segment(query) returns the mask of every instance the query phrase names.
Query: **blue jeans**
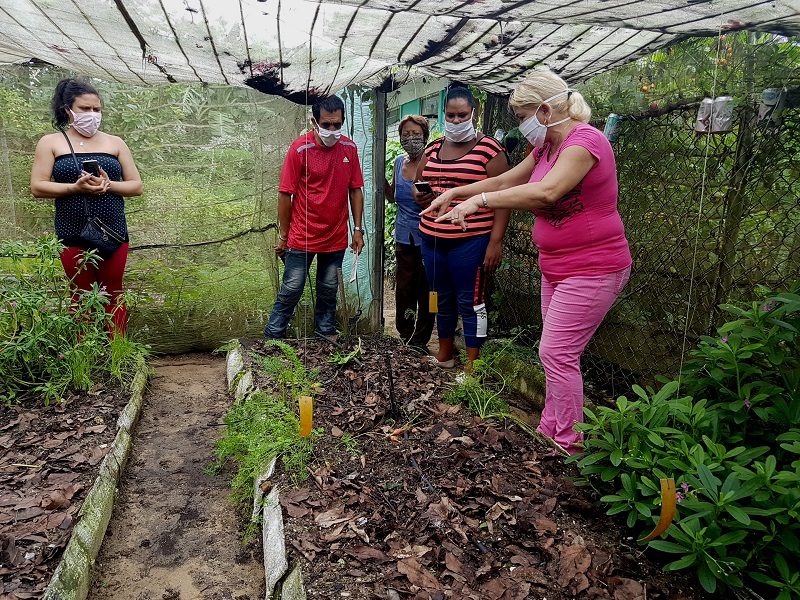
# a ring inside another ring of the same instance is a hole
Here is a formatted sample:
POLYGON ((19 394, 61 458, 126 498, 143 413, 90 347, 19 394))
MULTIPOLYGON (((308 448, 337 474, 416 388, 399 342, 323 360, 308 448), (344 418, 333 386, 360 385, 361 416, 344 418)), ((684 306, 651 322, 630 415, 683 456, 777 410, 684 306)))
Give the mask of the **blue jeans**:
POLYGON ((274 339, 284 338, 296 307, 302 296, 307 276, 312 262, 317 256, 316 290, 315 323, 315 333, 328 336, 335 334, 338 281, 337 270, 342 266, 345 250, 327 253, 307 252, 290 248, 285 253, 285 265, 282 284, 273 307, 269 320, 264 330, 264 337, 274 339))
POLYGON ((490 237, 489 233, 473 237, 451 239, 434 237, 420 232, 420 245, 425 269, 431 290, 436 291, 438 295, 438 312, 436 316, 437 329, 439 338, 446 339, 454 337, 459 313, 462 319, 466 346, 470 348, 481 348, 487 337, 488 320, 485 303, 486 281, 483 264, 490 237))

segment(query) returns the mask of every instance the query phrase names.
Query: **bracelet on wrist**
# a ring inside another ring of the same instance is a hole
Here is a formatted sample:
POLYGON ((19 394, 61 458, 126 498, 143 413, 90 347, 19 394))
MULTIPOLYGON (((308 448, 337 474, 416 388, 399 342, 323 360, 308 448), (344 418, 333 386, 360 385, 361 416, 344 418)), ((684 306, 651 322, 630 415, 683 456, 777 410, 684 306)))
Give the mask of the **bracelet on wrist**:
POLYGON ((484 210, 489 208, 487 199, 486 194, 485 192, 481 192, 481 196, 484 210))

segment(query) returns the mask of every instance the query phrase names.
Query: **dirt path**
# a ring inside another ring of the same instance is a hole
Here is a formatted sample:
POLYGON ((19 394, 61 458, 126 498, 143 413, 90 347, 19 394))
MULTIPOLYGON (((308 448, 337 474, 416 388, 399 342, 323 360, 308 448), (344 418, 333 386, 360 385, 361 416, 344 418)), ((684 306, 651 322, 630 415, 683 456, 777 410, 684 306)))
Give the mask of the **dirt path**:
POLYGON ((264 597, 264 571, 259 543, 244 547, 239 538, 239 526, 234 506, 228 501, 230 472, 211 477, 203 469, 212 462, 213 445, 220 431, 220 423, 230 401, 225 385, 225 360, 201 353, 160 359, 154 362, 156 373, 145 396, 145 407, 134 437, 134 449, 120 485, 120 494, 95 569, 94 585, 89 595, 89 600, 194 600, 253 600, 264 597))

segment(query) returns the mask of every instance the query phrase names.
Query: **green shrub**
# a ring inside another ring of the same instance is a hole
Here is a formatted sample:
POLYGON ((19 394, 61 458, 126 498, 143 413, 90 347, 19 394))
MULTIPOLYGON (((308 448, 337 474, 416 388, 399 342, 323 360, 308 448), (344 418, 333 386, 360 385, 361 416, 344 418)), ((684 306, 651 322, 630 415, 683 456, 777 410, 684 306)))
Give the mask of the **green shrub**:
MULTIPOLYGON (((147 352, 146 347, 119 335, 110 340, 107 332, 111 318, 104 312, 109 300, 109 293, 96 286, 91 290, 81 292, 74 302, 59 257, 61 246, 55 236, 45 235, 32 242, 9 241, 0 243, 0 400, 8 404, 19 401, 24 395, 39 395, 46 404, 59 400, 67 389, 86 391, 99 381, 113 378, 123 383, 131 378, 137 356, 147 352)), ((95 252, 89 252, 83 260, 88 264, 99 260, 95 252)))
MULTIPOLYGON (((314 429, 308 437, 299 436, 300 421, 296 414, 296 397, 303 395, 312 395, 319 387, 319 368, 306 371, 294 348, 282 341, 272 340, 266 345, 278 348, 282 354, 274 356, 266 356, 253 352, 249 354, 258 364, 263 374, 271 378, 275 390, 257 390, 234 402, 223 419, 227 427, 215 445, 216 461, 206 469, 209 474, 218 474, 228 459, 234 459, 238 468, 232 479, 233 499, 246 516, 251 511, 254 494, 254 485, 273 459, 280 456, 286 472, 295 483, 303 482, 309 475, 306 466, 312 456, 314 442, 323 432, 322 428, 314 429)), ((246 525, 245 538, 254 535, 254 528, 246 525)))
POLYGON ((800 544, 800 354, 797 349, 800 338, 800 284, 783 293, 763 292, 763 299, 746 307, 722 306, 737 318, 719 328, 719 338, 704 337, 685 366, 679 380, 668 382, 658 392, 634 386, 635 400, 620 397, 614 407, 600 407, 594 412, 586 410, 587 422, 578 426, 585 434, 585 451, 574 458, 587 482, 597 488, 609 514, 627 513, 627 525, 647 532, 656 520, 660 500, 659 478, 674 477, 678 485, 676 518, 662 539, 649 541, 649 548, 677 555, 665 570, 694 569, 703 588, 712 593, 720 583, 730 588, 751 587, 763 596, 787 600, 800 598, 800 577, 795 566, 800 544))

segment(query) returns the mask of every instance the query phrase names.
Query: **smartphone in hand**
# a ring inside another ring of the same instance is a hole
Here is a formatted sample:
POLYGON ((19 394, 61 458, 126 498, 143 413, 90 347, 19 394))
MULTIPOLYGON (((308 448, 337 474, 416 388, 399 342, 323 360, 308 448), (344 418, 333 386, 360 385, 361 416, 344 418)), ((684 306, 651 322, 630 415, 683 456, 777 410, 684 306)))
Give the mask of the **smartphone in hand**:
POLYGON ((418 193, 425 194, 433 194, 434 192, 429 182, 419 181, 413 184, 416 189, 418 193))
POLYGON ((100 173, 99 164, 97 160, 89 159, 82 161, 82 170, 96 177, 100 177, 100 173))

